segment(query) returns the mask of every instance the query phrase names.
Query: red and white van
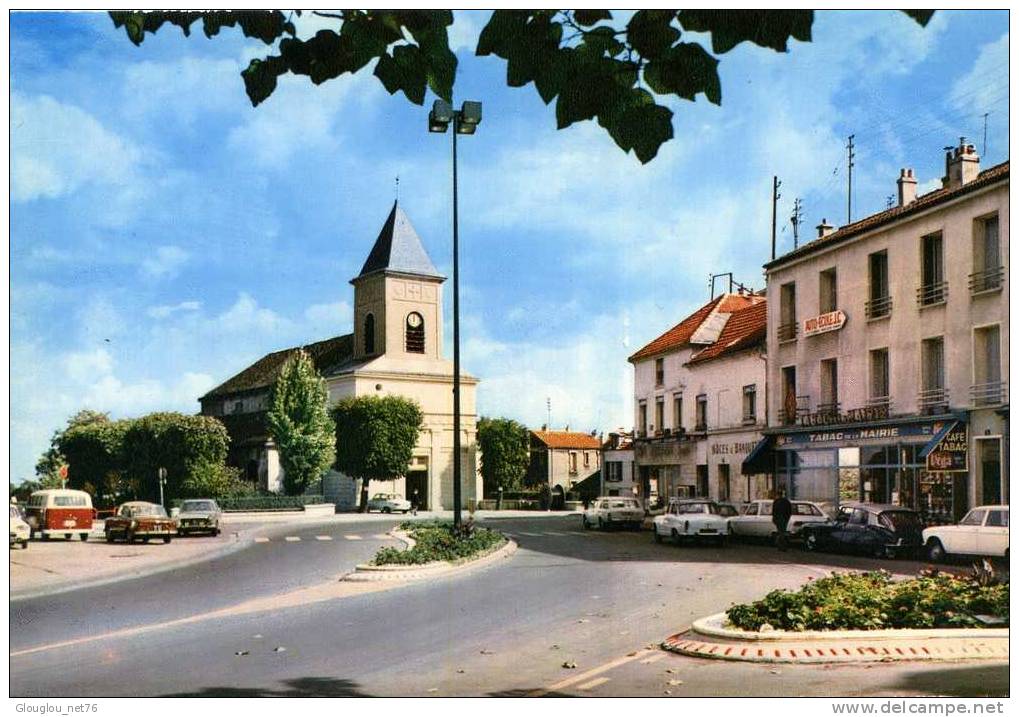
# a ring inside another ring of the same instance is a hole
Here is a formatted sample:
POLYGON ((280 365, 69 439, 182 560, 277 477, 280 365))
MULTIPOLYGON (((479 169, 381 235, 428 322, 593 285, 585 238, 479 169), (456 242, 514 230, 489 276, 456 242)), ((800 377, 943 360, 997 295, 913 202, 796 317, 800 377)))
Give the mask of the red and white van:
POLYGON ((83 491, 64 489, 47 489, 33 492, 25 506, 26 520, 30 527, 33 536, 40 536, 44 540, 54 536, 63 536, 71 540, 76 534, 81 541, 86 541, 92 529, 94 513, 90 495, 83 491))

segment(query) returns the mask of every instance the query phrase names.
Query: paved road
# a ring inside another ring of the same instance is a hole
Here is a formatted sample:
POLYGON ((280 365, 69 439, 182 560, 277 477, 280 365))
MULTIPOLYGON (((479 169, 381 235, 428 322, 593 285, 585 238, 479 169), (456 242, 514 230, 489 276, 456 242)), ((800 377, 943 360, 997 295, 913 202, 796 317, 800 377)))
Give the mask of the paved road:
POLYGON ((141 590, 157 621, 220 606, 238 597, 238 586, 261 586, 261 593, 328 578, 375 550, 368 537, 384 530, 379 524, 337 526, 333 541, 313 541, 314 530, 292 532, 301 542, 272 541, 190 570, 121 584, 119 591, 82 593, 95 609, 80 608, 72 622, 58 609, 35 604, 31 613, 12 614, 11 694, 18 696, 90 696, 516 695, 539 694, 672 695, 863 694, 1008 694, 1007 664, 876 665, 871 667, 769 666, 706 662, 645 649, 696 618, 779 587, 795 587, 832 569, 880 567, 910 574, 919 564, 776 551, 768 546, 707 547, 654 545, 648 533, 584 532, 575 517, 490 521, 513 535, 522 548, 512 559, 475 572, 430 583, 255 615, 242 615, 26 653, 70 632, 93 634, 143 621, 126 599, 129 590, 141 590), (341 538, 340 534, 361 534, 361 541, 341 538), (163 590, 162 606, 149 591, 163 590), (215 581, 220 587, 207 596, 205 589, 215 581))

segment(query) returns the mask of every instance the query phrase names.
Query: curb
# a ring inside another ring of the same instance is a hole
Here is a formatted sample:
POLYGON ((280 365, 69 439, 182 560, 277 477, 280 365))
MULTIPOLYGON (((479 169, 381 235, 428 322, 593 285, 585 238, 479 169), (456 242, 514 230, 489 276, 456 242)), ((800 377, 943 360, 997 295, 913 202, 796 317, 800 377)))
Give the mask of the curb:
POLYGON ((798 633, 786 631, 751 632, 724 627, 725 614, 721 613, 695 621, 690 630, 670 636, 660 644, 663 649, 687 656, 722 660, 779 663, 889 662, 989 659, 1009 660, 1009 630, 1005 628, 971 629, 911 629, 860 631, 814 631, 798 633))
MULTIPOLYGON (((508 557, 515 553, 518 546, 513 540, 507 538, 506 543, 497 549, 478 558, 464 562, 453 563, 446 561, 439 561, 422 565, 396 565, 378 566, 366 564, 357 565, 354 571, 343 576, 340 580, 350 582, 376 582, 389 581, 410 582, 467 571, 472 569, 486 566, 508 557)), ((400 531, 391 531, 391 535, 408 543, 408 548, 413 546, 413 539, 400 531)))

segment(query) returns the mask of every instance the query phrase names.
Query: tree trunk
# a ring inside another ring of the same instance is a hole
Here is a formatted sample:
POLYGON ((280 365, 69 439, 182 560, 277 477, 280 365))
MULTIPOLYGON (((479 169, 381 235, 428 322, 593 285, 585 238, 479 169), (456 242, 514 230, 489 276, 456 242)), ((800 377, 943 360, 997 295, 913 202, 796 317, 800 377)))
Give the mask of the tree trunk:
POLYGON ((369 493, 369 488, 370 478, 362 478, 361 496, 359 512, 366 513, 369 493))

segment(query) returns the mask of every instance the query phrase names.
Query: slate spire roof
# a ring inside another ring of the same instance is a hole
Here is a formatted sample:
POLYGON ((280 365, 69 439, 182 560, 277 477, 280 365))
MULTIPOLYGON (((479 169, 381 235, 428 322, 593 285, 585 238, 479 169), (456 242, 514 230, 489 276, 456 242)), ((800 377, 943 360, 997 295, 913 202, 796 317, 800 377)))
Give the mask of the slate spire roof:
POLYGON ((420 239, 403 209, 394 201, 393 207, 374 245, 357 278, 385 271, 444 279, 437 271, 424 249, 420 239))

